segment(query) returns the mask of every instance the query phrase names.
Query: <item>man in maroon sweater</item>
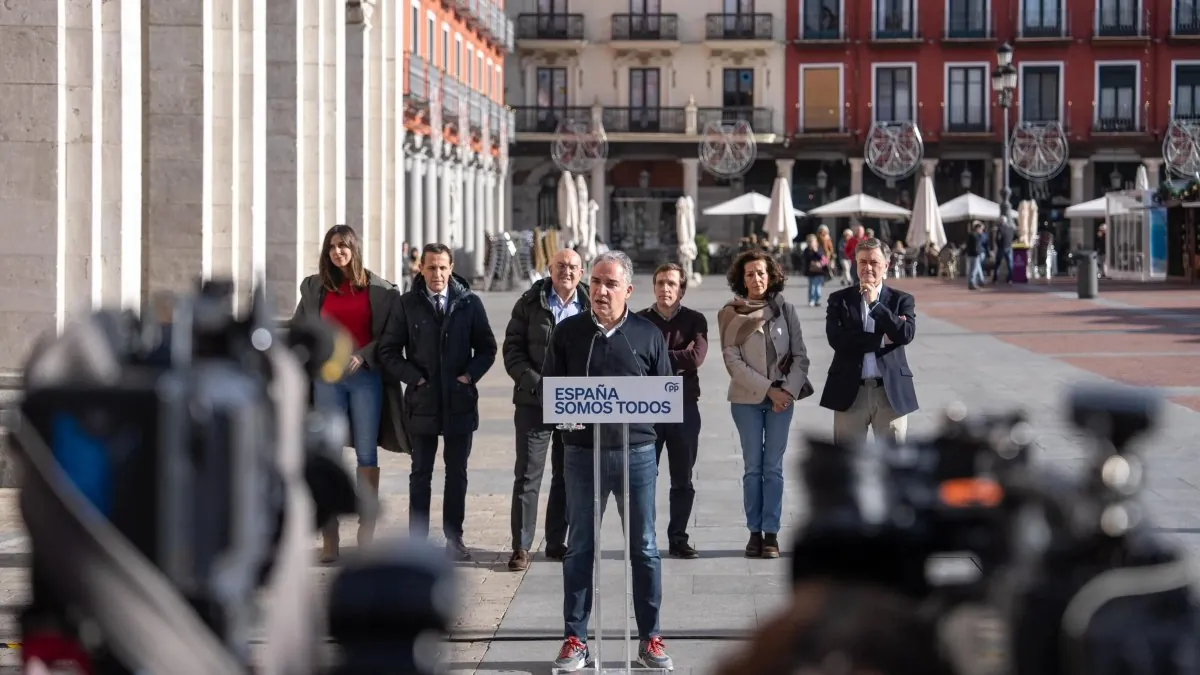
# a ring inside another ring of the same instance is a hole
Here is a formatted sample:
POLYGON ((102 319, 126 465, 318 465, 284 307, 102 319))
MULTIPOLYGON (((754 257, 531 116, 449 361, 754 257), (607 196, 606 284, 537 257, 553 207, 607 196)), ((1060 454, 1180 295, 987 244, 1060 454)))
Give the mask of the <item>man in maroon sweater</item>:
POLYGON ((702 313, 682 306, 681 302, 686 290, 687 280, 680 265, 669 263, 661 266, 655 271, 653 279, 656 303, 639 313, 655 324, 663 334, 667 345, 672 372, 683 377, 684 422, 680 424, 657 424, 656 450, 659 461, 665 444, 667 451, 670 477, 668 538, 670 556, 692 560, 698 556, 696 549, 690 544, 686 529, 695 499, 692 473, 696 462, 701 423, 698 405, 700 391, 697 371, 707 354, 707 320, 702 313))

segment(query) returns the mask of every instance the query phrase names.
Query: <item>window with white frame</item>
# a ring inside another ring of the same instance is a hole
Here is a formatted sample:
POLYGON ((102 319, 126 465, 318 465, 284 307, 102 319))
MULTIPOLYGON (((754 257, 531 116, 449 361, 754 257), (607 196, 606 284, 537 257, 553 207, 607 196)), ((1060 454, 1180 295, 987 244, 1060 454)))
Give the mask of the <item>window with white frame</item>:
POLYGON ((476 86, 482 90, 483 85, 483 73, 484 55, 482 51, 478 51, 477 55, 475 77, 476 86))
POLYGON ((419 2, 412 2, 410 9, 409 33, 410 51, 415 54, 420 54, 420 33, 419 29, 420 25, 420 6, 419 2))
POLYGON ((455 52, 454 74, 455 78, 461 81, 462 77, 463 49, 463 43, 461 34, 456 34, 455 39, 455 52))
POLYGON ((426 58, 432 63, 436 53, 436 17, 431 14, 427 16, 426 47, 426 58))
POLYGON ((1097 0, 1097 29, 1099 35, 1108 37, 1125 36, 1137 36, 1140 32, 1140 0, 1097 0))
POLYGON ((874 100, 874 118, 876 122, 914 122, 914 113, 915 93, 913 84, 915 74, 912 66, 883 66, 876 69, 874 100))
POLYGON ((441 61, 440 66, 443 71, 447 73, 451 72, 450 59, 450 29, 448 24, 443 24, 442 32, 441 55, 441 61))
POLYGON ((954 132, 982 132, 986 130, 988 99, 988 72, 986 67, 981 65, 950 65, 947 70, 947 122, 948 130, 954 132))
POLYGON ((1020 30, 1021 36, 1030 38, 1045 37, 1058 37, 1065 34, 1064 28, 1062 0, 1019 0, 1021 4, 1021 23, 1020 30))
POLYGON ((474 48, 470 43, 467 46, 466 73, 466 84, 472 88, 474 85, 473 73, 474 53, 474 48))
POLYGON ((1174 34, 1195 36, 1200 35, 1200 0, 1174 0, 1174 34))
POLYGON ((946 0, 947 22, 947 37, 960 39, 983 38, 987 36, 989 5, 989 0, 946 0))
POLYGON ((1025 122, 1038 123, 1061 122, 1060 95, 1062 84, 1062 76, 1061 67, 1057 65, 1032 65, 1022 68, 1022 80, 1019 91, 1021 99, 1021 119, 1025 122))
POLYGON ((835 40, 841 37, 842 22, 841 11, 841 0, 804 0, 803 29, 802 38, 809 40, 835 40))
POLYGON ((498 102, 503 103, 504 99, 504 92, 503 73, 501 64, 495 64, 495 78, 494 83, 495 100, 498 102))
POLYGON ((1113 132, 1122 132, 1133 131, 1136 123, 1137 105, 1137 66, 1132 64, 1101 64, 1097 68, 1097 96, 1096 123, 1098 131, 1113 132))
POLYGON ((490 57, 487 61, 487 69, 483 71, 481 76, 484 84, 484 92, 487 97, 491 98, 493 94, 493 79, 489 76, 494 64, 490 57))
POLYGON ((1175 89, 1173 99, 1173 115, 1175 119, 1181 119, 1200 120, 1200 63, 1193 64, 1175 64, 1174 73, 1175 89))
POLYGON ((911 38, 915 37, 913 12, 914 6, 913 0, 875 0, 875 37, 881 39, 896 39, 911 38))

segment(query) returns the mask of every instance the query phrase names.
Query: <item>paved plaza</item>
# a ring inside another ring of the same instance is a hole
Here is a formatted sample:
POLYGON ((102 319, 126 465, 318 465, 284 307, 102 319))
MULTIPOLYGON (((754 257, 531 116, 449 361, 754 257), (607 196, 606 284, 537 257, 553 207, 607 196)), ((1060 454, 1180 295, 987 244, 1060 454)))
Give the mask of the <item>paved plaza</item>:
MULTIPOLYGON (((1097 300, 1077 300, 1069 285, 1003 287, 968 293, 965 283, 901 279, 893 284, 916 294, 918 314, 917 339, 908 351, 922 408, 912 419, 910 435, 935 429, 941 409, 957 400, 988 411, 1022 406, 1033 416, 1045 460, 1066 467, 1081 459, 1086 448, 1062 416, 1063 389, 1074 382, 1114 380, 1136 385, 1167 387, 1166 426, 1153 437, 1149 501, 1158 525, 1200 553, 1200 464, 1194 461, 1200 418, 1200 312, 1196 292, 1160 286, 1104 285, 1097 300)), ((701 371, 702 446, 696 473, 697 502, 689 533, 702 558, 686 561, 664 557, 662 629, 679 673, 705 673, 778 608, 787 595, 787 553, 778 560, 747 560, 741 555, 745 540, 741 502, 741 455, 725 396, 726 376, 716 344, 701 371)), ((528 572, 518 574, 506 571, 514 449, 510 382, 499 362, 481 382, 481 429, 475 434, 465 535, 476 561, 461 567, 463 612, 444 655, 453 673, 548 673, 562 635, 560 564, 537 557, 528 572)), ((24 553, 27 549, 10 489, 0 491, 0 641, 17 639, 12 619, 25 597, 24 553)), ((833 414, 818 407, 816 396, 799 404, 793 422, 784 523, 797 524, 803 514, 795 467, 801 453, 798 442, 804 433, 831 431, 833 414)), ((619 520, 612 508, 605 523, 604 632, 612 638, 624 624, 619 520)), ((407 456, 383 457, 382 494, 389 528, 397 532, 406 520, 407 456)), ((801 307, 813 383, 820 392, 832 353, 823 335, 824 309, 801 307)), ((729 294, 720 276, 689 292, 684 303, 708 315, 715 344, 715 315, 729 294)), ((517 292, 483 294, 499 341, 517 292)), ((663 466, 659 492, 659 538, 664 542, 668 479, 663 466)), ((651 303, 649 278, 638 277, 633 305, 638 309, 651 303)), ((803 281, 792 281, 787 292, 792 300, 804 302, 803 281)), ((435 475, 434 523, 439 523, 441 475, 435 475)), ((624 656, 619 642, 608 641, 605 661, 624 656)), ((343 541, 353 541, 354 523, 343 526, 343 541)), ((0 653, 0 663, 13 664, 12 653, 0 653)))

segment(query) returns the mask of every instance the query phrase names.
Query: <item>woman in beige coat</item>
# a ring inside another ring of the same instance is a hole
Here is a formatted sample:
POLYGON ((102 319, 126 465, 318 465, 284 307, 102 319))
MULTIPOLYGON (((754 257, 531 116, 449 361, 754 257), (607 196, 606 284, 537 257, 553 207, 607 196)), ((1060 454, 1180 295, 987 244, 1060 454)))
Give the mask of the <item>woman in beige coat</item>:
POLYGON ((782 298, 785 278, 777 263, 766 251, 749 250, 738 256, 726 276, 735 296, 719 311, 718 320, 723 360, 731 378, 728 393, 733 418, 740 437, 744 461, 743 492, 746 521, 750 536, 745 552, 747 557, 778 558, 784 486, 783 465, 794 402, 814 393, 807 377, 809 363, 796 307, 782 298))

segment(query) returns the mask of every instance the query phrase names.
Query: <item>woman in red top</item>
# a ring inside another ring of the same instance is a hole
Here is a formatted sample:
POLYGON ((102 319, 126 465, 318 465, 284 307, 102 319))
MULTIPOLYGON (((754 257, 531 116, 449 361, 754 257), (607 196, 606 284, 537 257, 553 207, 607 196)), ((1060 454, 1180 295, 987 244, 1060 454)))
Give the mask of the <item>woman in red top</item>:
MULTIPOLYGON (((348 225, 337 225, 329 230, 324 239, 318 274, 305 278, 300 287, 300 301, 293 319, 318 316, 341 327, 353 338, 355 349, 345 373, 338 382, 314 381, 313 401, 317 407, 344 412, 349 418, 352 441, 357 459, 357 480, 360 492, 376 495, 379 483, 378 449, 384 404, 383 370, 377 363, 377 341, 383 332, 389 315, 399 295, 395 285, 365 270, 358 235, 348 225)), ((322 562, 331 562, 339 556, 339 524, 335 521, 323 528, 322 562)), ((373 537, 374 521, 360 517, 358 540, 360 547, 368 544, 373 537)))

